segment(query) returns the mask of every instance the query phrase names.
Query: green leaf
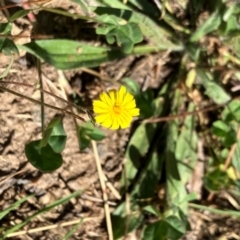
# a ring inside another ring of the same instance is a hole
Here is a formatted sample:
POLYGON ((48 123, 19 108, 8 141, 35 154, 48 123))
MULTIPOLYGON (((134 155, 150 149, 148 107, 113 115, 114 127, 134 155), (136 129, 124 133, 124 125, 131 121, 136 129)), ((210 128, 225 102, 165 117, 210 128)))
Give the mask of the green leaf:
POLYGON ((164 220, 161 220, 154 223, 151 223, 144 227, 144 228, 141 239, 154 240, 164 240, 168 239, 173 240, 178 240, 184 235, 186 231, 186 227, 185 226, 182 222, 181 220, 174 216, 170 216, 164 220))
POLYGON ((25 50, 30 53, 36 56, 54 66, 59 69, 71 69, 81 67, 93 67, 98 66, 102 63, 107 62, 114 59, 123 57, 124 55, 119 49, 113 50, 106 47, 97 47, 69 40, 63 40, 53 39, 51 40, 45 40, 33 41, 27 44, 23 45, 18 45, 19 48, 25 50))
POLYGON ((157 186, 162 174, 162 168, 164 160, 164 156, 161 154, 159 154, 159 146, 161 146, 162 140, 165 137, 163 132, 159 133, 159 137, 158 138, 154 144, 154 148, 152 149, 151 153, 147 159, 146 158, 146 163, 144 167, 134 185, 133 189, 131 193, 131 196, 136 199, 137 198, 139 199, 150 198, 154 195, 157 186))
MULTIPOLYGON (((195 117, 196 116, 193 115, 186 117, 185 121, 179 136, 176 143, 176 147, 175 156, 177 160, 178 164, 178 168, 182 182, 187 184, 187 182, 191 176, 193 171, 194 170, 197 163, 198 158, 197 153, 197 146, 198 140, 197 135, 195 129, 195 117)), ((194 104, 192 103, 193 104, 189 104, 188 112, 190 112, 194 111, 194 104)))
POLYGON ((12 24, 10 23, 1 23, 0 26, 0 33, 3 34, 7 34, 5 35, 11 34, 12 24))
POLYGON ((61 153, 65 147, 67 137, 63 127, 62 117, 55 117, 57 118, 53 118, 48 125, 43 134, 43 137, 41 141, 39 146, 40 148, 45 147, 48 143, 56 153, 61 153))
POLYGON ((126 86, 128 91, 132 93, 133 95, 137 95, 140 94, 140 89, 139 84, 135 81, 129 78, 125 78, 122 80, 123 82, 126 86))
POLYGON ((230 130, 229 124, 228 126, 225 122, 222 121, 222 120, 218 120, 214 122, 212 128, 212 133, 219 137, 225 137, 226 135, 230 130))
POLYGON ((13 41, 13 40, 6 38, 4 38, 0 37, 0 52, 2 52, 5 54, 3 55, 9 56, 13 54, 19 54, 18 49, 13 41))
POLYGON ((223 171, 219 168, 218 168, 214 170, 205 175, 203 179, 204 185, 208 190, 213 191, 219 191, 229 186, 230 180, 226 171, 223 171))
POLYGON ((62 158, 61 154, 55 152, 49 144, 43 147, 39 147, 41 140, 37 140, 29 143, 25 146, 25 153, 28 160, 32 165, 38 169, 43 172, 50 172, 55 170, 59 168, 62 164, 62 158))
POLYGON ((71 0, 71 2, 78 3, 76 4, 80 5, 81 8, 87 16, 88 13, 88 9, 87 5, 84 0, 71 0))
POLYGON ((114 239, 118 239, 124 236, 125 236, 125 234, 130 232, 139 227, 143 220, 143 215, 141 214, 139 206, 134 204, 135 203, 131 203, 131 208, 129 213, 130 214, 126 216, 126 203, 124 202, 125 203, 121 203, 114 211, 111 216, 112 226, 113 231, 114 239))
POLYGON ((207 20, 194 32, 190 38, 191 43, 192 42, 195 42, 199 40, 201 38, 209 33, 210 33, 217 29, 220 25, 222 20, 220 12, 220 9, 216 9, 215 12, 213 12, 211 16, 207 18, 207 20))
POLYGON ((0 80, 2 78, 5 78, 8 74, 11 68, 14 61, 14 57, 12 55, 11 60, 8 66, 0 76, 0 80))
POLYGON ((167 187, 168 211, 170 215, 177 215, 179 218, 179 210, 181 210, 185 215, 187 212, 187 203, 183 201, 186 198, 187 194, 185 186, 185 183, 182 181, 180 173, 180 169, 181 161, 179 164, 178 160, 175 155, 176 144, 175 139, 177 139, 178 134, 177 133, 178 129, 174 122, 169 122, 168 124, 166 136, 167 136, 167 140, 165 152, 166 171, 167 179, 167 187), (173 206, 176 206, 178 210, 174 210, 173 206))
POLYGON ((78 134, 78 138, 80 147, 80 150, 83 150, 88 147, 91 141, 91 140, 100 141, 104 139, 105 138, 105 134, 99 129, 93 126, 94 125, 90 122, 86 122, 86 123, 81 124, 81 126, 78 126, 77 130, 78 134))
POLYGON ((224 109, 221 115, 222 115, 223 122, 224 121, 226 122, 229 123, 234 120, 240 122, 240 101, 239 99, 235 99, 231 101, 224 109))
POLYGON ((96 33, 99 34, 106 35, 106 38, 109 44, 113 44, 115 42, 115 38, 116 38, 117 44, 122 48, 125 53, 129 53, 132 51, 134 44, 142 42, 143 38, 140 29, 136 23, 130 22, 128 23, 122 19, 117 17, 113 15, 109 15, 105 14, 97 18, 97 20, 102 22, 106 24, 102 28, 101 26, 97 28, 96 33))
POLYGON ((196 69, 198 78, 201 82, 206 90, 206 95, 207 95, 217 104, 223 104, 228 102, 231 98, 219 84, 213 80, 210 74, 209 75, 204 72, 204 71, 200 69, 196 69))
POLYGON ((125 171, 122 175, 121 180, 121 187, 123 192, 133 181, 134 179, 135 178, 140 166, 140 159, 145 156, 150 146, 152 140, 154 136, 154 132, 156 131, 156 124, 141 124, 135 131, 128 144, 125 155, 126 161, 124 167, 125 171))
POLYGON ((167 238, 168 224, 164 221, 161 220, 153 223, 144 226, 141 238, 143 240, 145 239, 150 240, 166 240, 167 238))
POLYGON ((31 13, 31 10, 21 9, 23 10, 20 10, 13 14, 8 20, 11 22, 12 22, 27 15, 30 11, 31 13))
POLYGON ((240 156, 240 140, 238 140, 236 146, 232 159, 232 164, 236 170, 236 173, 239 180, 240 178, 240 160, 239 162, 240 156))
POLYGON ((129 4, 124 4, 123 2, 116 0, 99 0, 100 3, 109 7, 97 7, 95 10, 96 14, 101 15, 106 14, 111 15, 115 15, 116 17, 120 17, 124 19, 129 23, 131 22, 137 24, 141 30, 141 32, 148 41, 154 45, 158 49, 164 50, 169 49, 179 50, 183 49, 182 43, 178 43, 173 31, 171 32, 164 22, 164 21, 159 20, 159 14, 153 6, 145 1, 140 3, 144 3, 145 8, 141 9, 143 4, 139 4, 138 1, 133 1, 133 7, 129 4), (149 12, 150 17, 147 17, 145 13, 140 12, 144 10, 149 12), (153 12, 155 12, 155 19, 152 19, 153 15, 153 12), (138 12, 134 6, 138 5, 137 9, 139 10, 138 12))

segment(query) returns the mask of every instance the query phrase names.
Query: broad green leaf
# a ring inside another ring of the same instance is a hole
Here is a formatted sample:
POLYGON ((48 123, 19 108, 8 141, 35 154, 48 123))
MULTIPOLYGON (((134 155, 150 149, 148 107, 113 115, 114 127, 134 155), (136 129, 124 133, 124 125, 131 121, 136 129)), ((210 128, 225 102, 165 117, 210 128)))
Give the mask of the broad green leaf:
POLYGON ((100 141, 104 139, 105 138, 105 134, 99 129, 96 126, 95 128, 91 122, 87 122, 82 124, 77 128, 78 130, 78 138, 79 142, 80 150, 83 150, 88 147, 91 141, 91 140, 100 141))
POLYGON ((229 125, 228 125, 224 122, 222 120, 218 120, 214 122, 212 126, 212 133, 219 137, 225 137, 228 132, 230 131, 230 129, 229 125))
POLYGON ((3 34, 7 34, 5 35, 10 34, 11 34, 12 24, 10 23, 1 23, 0 26, 0 33, 3 34))
POLYGON ((57 117, 52 119, 46 128, 43 134, 43 137, 41 141, 39 146, 40 148, 45 147, 48 143, 56 153, 61 153, 63 150, 65 146, 67 137, 63 127, 62 117, 57 117))
POLYGON ((115 209, 111 216, 112 226, 113 231, 114 239, 118 239, 124 236, 128 233, 139 227, 143 220, 143 216, 141 213, 140 208, 139 206, 132 203, 131 202, 130 211, 131 212, 127 211, 126 204, 127 203, 123 202, 115 209), (127 216, 126 213, 130 213, 127 216))
POLYGON ((32 165, 38 169, 43 172, 50 172, 55 170, 59 168, 62 164, 62 158, 61 154, 55 152, 49 144, 43 147, 39 147, 41 140, 37 140, 35 141, 29 142, 25 147, 25 153, 28 160, 32 165))
POLYGON ((202 70, 201 69, 197 69, 197 75, 202 84, 206 90, 206 95, 210 98, 217 104, 223 104, 228 102, 231 98, 221 86, 216 82, 207 74, 202 70))
POLYGON ((124 173, 122 174, 121 183, 122 191, 124 190, 131 184, 135 177, 139 169, 140 165, 140 159, 145 156, 151 144, 151 142, 154 136, 154 132, 156 131, 156 124, 141 124, 135 131, 129 142, 128 147, 127 147, 125 156, 126 160, 124 167, 124 173))
POLYGON ((140 94, 140 88, 139 84, 135 81, 129 78, 125 78, 122 80, 123 82, 126 86, 128 91, 132 93, 133 95, 137 95, 140 94))
POLYGON ((228 123, 229 123, 234 120, 240 122, 240 101, 239 99, 235 99, 231 101, 224 109, 221 115, 222 115, 222 119, 228 123))
POLYGON ((21 9, 23 10, 20 10, 13 14, 8 20, 11 22, 12 22, 27 15, 30 11, 31 13, 31 10, 21 9))
POLYGON ((192 42, 195 42, 199 40, 201 38, 209 33, 213 32, 215 30, 220 26, 222 19, 221 13, 220 12, 220 8, 216 9, 208 19, 194 32, 190 38, 191 43, 192 42))
POLYGON ((116 40, 118 45, 122 48, 125 53, 129 53, 132 51, 134 44, 139 43, 143 40, 143 38, 140 30, 137 24, 132 22, 127 23, 126 21, 113 15, 109 15, 105 14, 97 18, 98 20, 103 22, 105 26, 99 26, 96 31, 97 35, 98 34, 106 35, 106 38, 109 44, 113 44, 116 40))
POLYGON ((181 43, 177 42, 178 41, 173 31, 170 31, 164 22, 159 20, 159 13, 155 11, 155 20, 152 19, 154 10, 156 10, 152 5, 144 1, 144 4, 148 6, 144 8, 144 11, 148 11, 151 17, 147 17, 145 13, 141 13, 141 10, 137 12, 134 5, 138 5, 137 8, 141 8, 141 4, 136 1, 135 0, 132 8, 130 3, 129 5, 117 0, 104 0, 102 1, 98 1, 102 4, 109 7, 102 8, 104 7, 99 7, 95 9, 96 14, 100 15, 107 14, 113 14, 118 17, 122 17, 124 19, 128 22, 132 22, 138 24, 138 25, 146 39, 158 49, 164 50, 165 49, 180 50, 184 49, 181 43), (113 8, 118 10, 114 11, 112 10, 113 8), (130 10, 130 15, 129 13, 130 10))
POLYGON ((168 226, 166 222, 162 220, 152 223, 148 223, 150 224, 144 226, 141 238, 143 240, 147 239, 148 240, 166 240, 167 238, 168 226))
POLYGON ((230 180, 226 171, 223 171, 219 168, 216 169, 206 174, 203 179, 204 185, 209 191, 219 191, 227 187, 229 187, 230 181, 230 180))
POLYGON ((156 190, 157 185, 162 174, 162 167, 164 160, 164 156, 161 154, 159 154, 159 147, 161 147, 162 140, 165 137, 164 132, 160 133, 159 131, 159 136, 155 143, 151 143, 155 145, 146 161, 146 163, 135 184, 131 193, 131 197, 142 199, 147 198, 151 198, 154 194, 156 190))
POLYGON ((5 54, 3 55, 9 56, 13 54, 19 54, 18 50, 15 44, 12 39, 11 39, 0 37, 0 52, 2 52, 5 54))
POLYGON ((166 132, 167 140, 165 151, 166 172, 167 178, 167 191, 168 207, 166 212, 167 216, 174 215, 180 218, 179 214, 179 210, 185 214, 187 213, 187 203, 183 201, 186 198, 187 194, 185 187, 185 184, 181 178, 180 167, 181 163, 179 163, 175 153, 176 145, 175 139, 177 139, 177 132, 178 130, 175 122, 168 122, 167 133, 166 132), (176 210, 173 209, 176 208, 176 210))
POLYGON ((32 42, 18 47, 21 49, 25 50, 30 53, 51 64, 59 69, 71 69, 81 67, 93 67, 98 66, 102 63, 110 61, 114 59, 124 57, 123 53, 119 50, 111 50, 106 47, 97 47, 85 44, 70 40, 63 40, 54 39, 50 40, 46 40, 32 41, 32 42))
MULTIPOLYGON (((197 135, 195 129, 195 116, 193 115, 186 117, 186 118, 180 134, 177 140, 176 145, 175 157, 176 157, 178 164, 178 168, 182 182, 185 183, 189 180, 196 165, 198 157, 197 154, 197 144, 198 140, 197 135)), ((190 104, 188 109, 188 113, 194 110, 194 104, 190 104)))
POLYGON ((186 227, 182 222, 181 220, 174 216, 170 216, 164 220, 161 220, 154 223, 151 223, 144 227, 141 239, 143 240, 147 239, 148 240, 164 240, 168 239, 173 240, 178 240, 184 235, 186 231, 186 227))

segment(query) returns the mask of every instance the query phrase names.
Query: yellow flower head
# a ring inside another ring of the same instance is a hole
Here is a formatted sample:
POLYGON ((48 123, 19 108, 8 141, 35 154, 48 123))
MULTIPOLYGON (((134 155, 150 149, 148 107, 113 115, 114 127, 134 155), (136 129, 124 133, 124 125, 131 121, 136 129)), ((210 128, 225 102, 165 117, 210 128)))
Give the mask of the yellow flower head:
POLYGON ((119 90, 111 90, 108 92, 104 92, 100 94, 100 100, 93 100, 93 110, 96 115, 95 117, 95 121, 106 128, 117 129, 120 127, 124 129, 125 128, 129 127, 133 117, 139 115, 139 110, 136 106, 136 103, 133 95, 128 92, 125 86, 121 86, 119 90))

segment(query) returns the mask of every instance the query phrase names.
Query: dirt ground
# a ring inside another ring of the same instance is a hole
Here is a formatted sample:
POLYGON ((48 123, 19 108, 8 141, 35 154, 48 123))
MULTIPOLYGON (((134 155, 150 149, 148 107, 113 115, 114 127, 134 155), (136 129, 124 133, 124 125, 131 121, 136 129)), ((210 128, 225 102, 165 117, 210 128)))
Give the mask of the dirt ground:
MULTIPOLYGON (((19 199, 33 192, 36 196, 31 198, 18 209, 13 211, 0 222, 0 226, 12 226, 19 223, 38 210, 50 203, 77 190, 85 190, 81 196, 71 199, 69 203, 60 206, 36 218, 21 230, 26 230, 68 222, 81 218, 86 218, 85 222, 78 228, 70 239, 107 239, 102 196, 94 155, 91 147, 84 151, 80 152, 74 122, 71 116, 64 116, 64 127, 67 133, 67 143, 63 154, 64 164, 56 171, 52 173, 41 173, 28 163, 24 153, 24 145, 32 140, 40 138, 41 134, 40 106, 27 100, 5 92, 0 92, 0 209, 5 209, 19 199)), ((119 81, 125 77, 129 77, 138 82, 143 90, 148 88, 157 89, 174 69, 174 65, 178 60, 178 56, 171 55, 167 52, 141 57, 131 57, 103 65, 93 70, 101 75, 119 81)), ((91 107, 91 102, 103 90, 115 86, 81 69, 77 69, 69 71, 58 71, 48 64, 42 63, 42 72, 44 88, 65 99, 69 93, 74 92, 81 98, 84 107, 91 107), (62 80, 67 80, 63 86, 62 80)), ((124 152, 128 142, 131 129, 115 131, 103 130, 107 137, 97 145, 98 150, 105 176, 116 191, 119 191, 119 184, 124 158, 124 152)), ((80 31, 73 31, 80 22, 64 17, 56 17, 49 13, 41 13, 36 13, 36 17, 41 25, 41 34, 62 38, 69 36, 73 39, 86 39, 93 34, 91 28, 82 27, 80 31), (57 28, 55 23, 49 24, 47 29, 45 24, 52 18, 56 21, 61 22, 61 28, 57 28)), ((214 237, 217 230, 220 236, 230 234, 228 239, 240 239, 235 232, 232 236, 230 231, 221 230, 220 224, 209 217, 204 217, 193 211, 190 219, 193 224, 193 230, 183 239, 219 239, 214 237)), ((35 84, 38 80, 35 59, 25 53, 21 53, 14 63, 8 75, 3 81, 35 84)), ((56 226, 50 230, 24 234, 11 238, 24 240, 39 239, 61 239, 73 226, 63 227, 56 226)), ((40 96, 39 92, 31 88, 9 83, 5 85, 10 89, 39 100, 40 96)), ((80 11, 77 5, 66 0, 61 1, 52 1, 49 7, 60 7, 71 12, 80 11)), ((27 17, 16 21, 15 31, 33 32, 30 21, 27 17)), ((46 96, 45 102, 61 108, 67 107, 63 103, 50 96, 46 96)), ((116 205, 118 200, 114 194, 108 189, 111 211, 116 205)), ((46 123, 54 116, 61 113, 46 107, 46 123)), ((9 60, 0 54, 0 73, 4 70, 9 60)), ((234 226, 230 219, 225 219, 229 226, 234 226)), ((238 221, 234 221, 235 226, 240 229, 238 221)), ((133 233, 130 239, 139 239, 133 233)), ((29 39, 20 39, 16 41, 29 41, 29 39)), ((4 21, 3 14, 0 21, 4 21)))

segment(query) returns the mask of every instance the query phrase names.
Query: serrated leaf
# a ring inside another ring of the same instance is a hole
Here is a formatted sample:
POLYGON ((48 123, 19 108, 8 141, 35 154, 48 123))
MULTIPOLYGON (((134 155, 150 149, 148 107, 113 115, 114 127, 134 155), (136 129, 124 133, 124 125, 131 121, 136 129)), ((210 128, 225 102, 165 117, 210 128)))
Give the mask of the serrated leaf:
POLYGON ((51 172, 59 168, 62 164, 62 158, 61 154, 54 152, 52 148, 49 144, 41 148, 39 147, 41 140, 37 140, 29 143, 25 146, 25 153, 28 160, 32 165, 38 169, 43 172, 51 172))
POLYGON ((216 82, 207 75, 204 71, 200 69, 196 69, 198 77, 206 90, 206 95, 210 98, 217 104, 223 104, 228 102, 231 98, 229 94, 227 94, 225 90, 216 82))
MULTIPOLYGON (((111 14, 124 19, 130 23, 131 22, 138 24, 138 25, 146 39, 158 49, 164 50, 165 49, 172 49, 178 50, 183 49, 182 45, 174 36, 174 32, 170 32, 169 30, 163 22, 164 21, 155 21, 150 17, 146 17, 146 14, 140 13, 142 9, 139 12, 134 9, 135 8, 131 9, 130 5, 124 4, 123 2, 116 0, 105 0, 100 3, 106 6, 112 6, 110 7, 104 7, 106 8, 100 7, 96 8, 95 11, 98 15, 107 14, 111 14), (115 11, 111 10, 115 8, 115 11)), ((152 16, 154 8, 150 3, 144 2, 148 7, 144 9, 151 13, 151 17, 152 16)), ((141 4, 138 4, 135 0, 134 5, 140 5, 139 8, 141 7, 141 4)))
POLYGON ((129 53, 132 51, 134 44, 141 42, 143 39, 141 32, 137 24, 132 22, 127 23, 126 21, 113 15, 105 15, 107 14, 97 17, 98 21, 102 21, 106 25, 103 27, 98 27, 96 31, 98 35, 99 34, 103 34, 106 35, 107 40, 109 44, 113 44, 115 41, 115 37, 117 42, 118 46, 122 47, 123 51, 127 53, 129 53))

